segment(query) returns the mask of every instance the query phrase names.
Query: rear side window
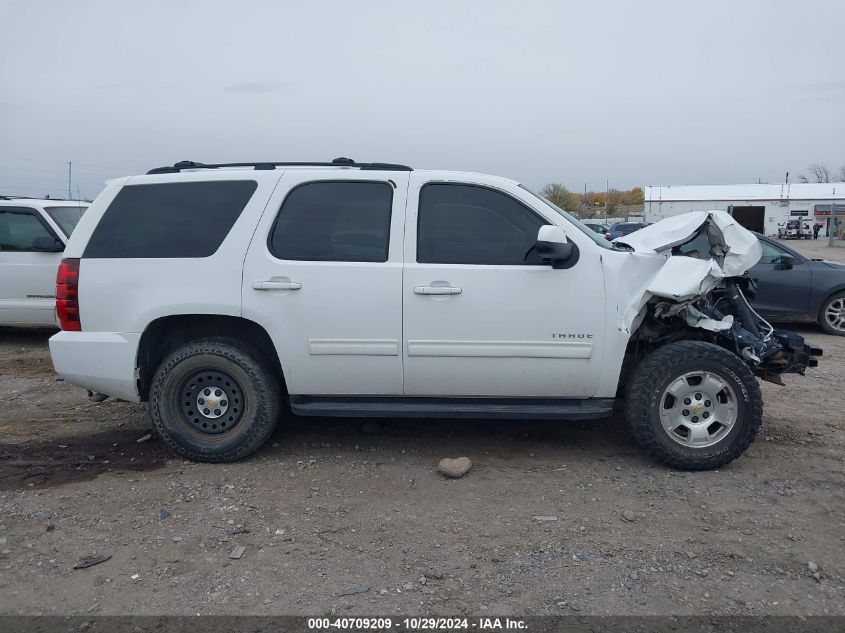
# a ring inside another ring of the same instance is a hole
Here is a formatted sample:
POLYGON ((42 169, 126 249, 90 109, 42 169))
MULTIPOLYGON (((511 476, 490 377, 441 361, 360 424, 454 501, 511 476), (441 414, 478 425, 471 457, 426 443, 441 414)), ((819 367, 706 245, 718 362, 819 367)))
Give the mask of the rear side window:
POLYGON ((184 182, 125 186, 117 195, 100 220, 89 241, 83 256, 87 258, 193 258, 210 256, 217 250, 257 188, 255 180, 184 182))
POLYGON ((320 181, 303 184, 292 190, 283 202, 270 235, 268 246, 272 254, 279 259, 311 261, 386 262, 388 255, 393 189, 387 182, 339 181, 320 181))

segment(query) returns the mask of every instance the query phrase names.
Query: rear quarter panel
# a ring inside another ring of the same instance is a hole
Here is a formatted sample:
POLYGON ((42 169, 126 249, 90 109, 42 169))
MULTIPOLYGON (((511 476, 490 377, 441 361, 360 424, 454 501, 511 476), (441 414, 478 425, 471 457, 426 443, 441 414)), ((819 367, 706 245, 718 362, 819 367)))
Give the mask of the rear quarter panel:
MULTIPOLYGON (((224 175, 227 180, 255 180, 258 184, 256 190, 216 252, 207 258, 81 258, 79 292, 80 312, 83 331, 108 332, 143 332, 148 324, 159 317, 182 314, 209 314, 241 316, 241 285, 244 256, 258 221, 282 172, 237 171, 224 175)), ((75 230, 66 253, 66 257, 81 257, 94 228, 122 186, 136 184, 220 180, 221 174, 197 172, 189 176, 167 174, 131 178, 110 185, 94 202, 75 230)), ((202 228, 199 224, 197 237, 187 239, 199 239, 202 228)))

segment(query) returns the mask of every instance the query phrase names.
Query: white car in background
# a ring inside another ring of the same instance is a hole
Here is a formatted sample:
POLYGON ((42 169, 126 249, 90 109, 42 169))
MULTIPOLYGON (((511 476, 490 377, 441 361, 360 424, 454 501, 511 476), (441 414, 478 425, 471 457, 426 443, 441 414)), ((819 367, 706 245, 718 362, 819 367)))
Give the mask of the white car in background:
POLYGON ((778 226, 778 238, 783 239, 812 239, 813 234, 811 226, 808 222, 799 220, 790 220, 778 226))
POLYGON ((0 326, 57 327, 55 308, 55 283, 57 270, 68 239, 88 206, 87 202, 0 196, 0 326))

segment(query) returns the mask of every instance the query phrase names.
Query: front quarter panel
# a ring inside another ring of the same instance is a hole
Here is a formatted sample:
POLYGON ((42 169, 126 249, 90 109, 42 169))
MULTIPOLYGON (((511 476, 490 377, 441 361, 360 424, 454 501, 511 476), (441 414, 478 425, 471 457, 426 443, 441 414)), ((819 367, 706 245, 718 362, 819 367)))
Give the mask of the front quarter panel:
POLYGON ((809 261, 813 277, 813 283, 810 304, 810 316, 814 319, 817 317, 826 299, 832 295, 839 292, 845 291, 845 265, 841 268, 834 268, 821 261, 809 261))

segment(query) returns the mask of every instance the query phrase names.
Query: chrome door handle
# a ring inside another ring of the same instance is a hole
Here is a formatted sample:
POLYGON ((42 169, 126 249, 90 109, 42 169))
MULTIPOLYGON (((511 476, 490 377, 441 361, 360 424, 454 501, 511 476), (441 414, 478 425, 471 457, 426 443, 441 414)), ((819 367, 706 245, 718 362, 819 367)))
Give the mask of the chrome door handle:
POLYGON ((444 286, 418 286, 414 288, 414 293, 420 295, 454 295, 461 294, 462 290, 460 287, 444 286))
POLYGON ((288 281, 276 280, 271 279, 271 280, 253 282, 252 287, 256 290, 297 290, 301 289, 302 285, 301 283, 288 281))

